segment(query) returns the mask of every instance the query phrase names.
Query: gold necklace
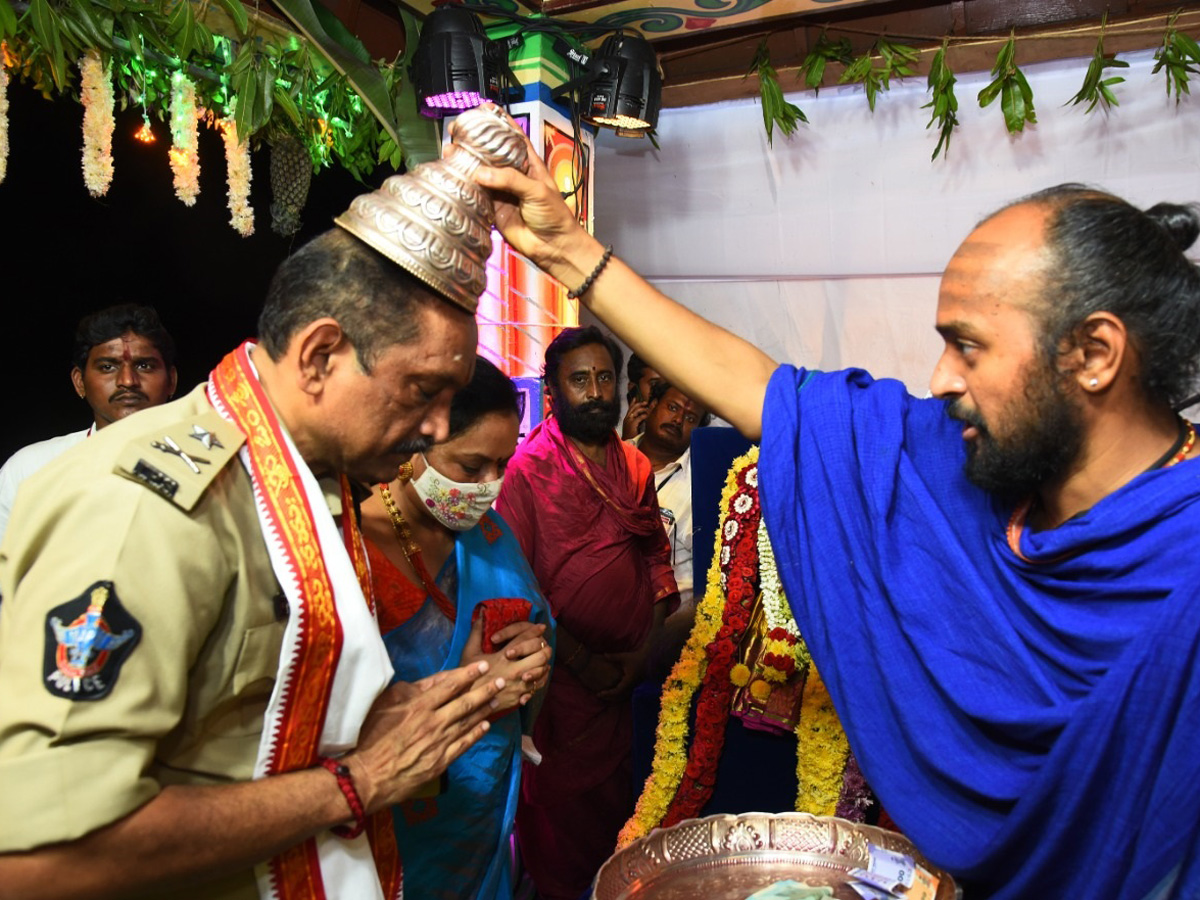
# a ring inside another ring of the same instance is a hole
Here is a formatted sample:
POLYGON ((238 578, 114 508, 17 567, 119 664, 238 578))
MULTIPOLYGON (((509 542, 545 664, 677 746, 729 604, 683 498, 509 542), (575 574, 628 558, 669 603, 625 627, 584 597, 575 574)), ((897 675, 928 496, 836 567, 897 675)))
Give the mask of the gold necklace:
POLYGON ((399 545, 406 558, 411 562, 414 553, 419 553, 420 549, 413 537, 410 529, 391 495, 389 488, 386 484, 380 484, 380 494, 388 514, 399 545))
POLYGON ((379 484, 380 494, 392 524, 399 546, 428 593, 445 616, 452 622, 456 620, 456 606, 440 588, 425 566, 420 546, 415 540, 409 527, 393 498, 387 484, 379 484))

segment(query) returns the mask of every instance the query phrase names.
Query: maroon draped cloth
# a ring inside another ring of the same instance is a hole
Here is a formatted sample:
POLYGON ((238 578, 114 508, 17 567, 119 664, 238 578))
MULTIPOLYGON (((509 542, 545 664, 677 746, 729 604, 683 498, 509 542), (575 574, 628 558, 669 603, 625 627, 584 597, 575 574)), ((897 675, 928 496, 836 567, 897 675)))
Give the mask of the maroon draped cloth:
MULTIPOLYGON (((660 519, 650 463, 639 451, 611 434, 603 467, 590 462, 562 433, 552 417, 533 430, 510 462, 496 507, 517 536, 559 625, 596 654, 638 650, 652 628, 655 604, 677 596, 668 541, 660 519)), ((603 700, 590 691, 563 665, 556 665, 532 738, 544 761, 536 767, 526 763, 517 825, 523 856, 540 894, 546 898, 577 898, 589 885, 597 869, 614 850, 617 834, 634 805, 630 763, 632 728, 629 699, 603 700)))

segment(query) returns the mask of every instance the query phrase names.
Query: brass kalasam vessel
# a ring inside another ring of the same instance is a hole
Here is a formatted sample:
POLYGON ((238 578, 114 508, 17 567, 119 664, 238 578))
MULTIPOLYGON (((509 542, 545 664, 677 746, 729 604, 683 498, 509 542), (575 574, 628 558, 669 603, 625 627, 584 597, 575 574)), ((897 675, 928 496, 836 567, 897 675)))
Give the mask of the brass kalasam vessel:
POLYGON ((527 170, 527 143, 524 134, 498 107, 487 105, 464 112, 450 125, 451 146, 444 159, 418 165, 410 173, 389 177, 378 190, 356 197, 347 211, 334 219, 335 223, 392 260, 452 302, 473 314, 487 282, 486 262, 492 248, 491 231, 494 215, 490 195, 473 181, 472 174, 479 165, 527 170))
POLYGON ((869 866, 868 843, 908 856, 938 881, 935 900, 954 900, 959 895, 951 876, 928 862, 907 839, 897 833, 836 818, 789 812, 718 815, 684 821, 670 827, 656 830, 616 853, 601 867, 593 886, 595 900, 743 900, 755 892, 788 878, 814 888, 831 887, 835 899, 862 900, 849 884, 851 870, 869 866))

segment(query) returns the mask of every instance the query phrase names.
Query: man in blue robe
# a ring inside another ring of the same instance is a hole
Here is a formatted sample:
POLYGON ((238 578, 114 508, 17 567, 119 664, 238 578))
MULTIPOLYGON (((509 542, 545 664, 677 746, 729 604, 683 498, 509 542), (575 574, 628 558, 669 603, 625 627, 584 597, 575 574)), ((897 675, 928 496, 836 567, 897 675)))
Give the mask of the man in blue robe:
POLYGON ((985 220, 957 250, 942 279, 935 324, 946 345, 932 377, 933 399, 915 399, 899 383, 854 370, 824 374, 777 364, 752 346, 662 296, 572 222, 544 175, 481 170, 477 179, 510 199, 497 215, 504 237, 579 294, 595 315, 673 383, 762 444, 759 471, 762 502, 784 587, 864 772, 894 820, 932 861, 954 872, 970 898, 1197 898, 1200 885, 1200 562, 1192 537, 1200 510, 1200 473, 1194 429, 1174 411, 1193 386, 1200 356, 1200 271, 1183 254, 1200 233, 1200 211, 1165 203, 1144 212, 1104 192, 1067 184, 1018 201, 985 220))

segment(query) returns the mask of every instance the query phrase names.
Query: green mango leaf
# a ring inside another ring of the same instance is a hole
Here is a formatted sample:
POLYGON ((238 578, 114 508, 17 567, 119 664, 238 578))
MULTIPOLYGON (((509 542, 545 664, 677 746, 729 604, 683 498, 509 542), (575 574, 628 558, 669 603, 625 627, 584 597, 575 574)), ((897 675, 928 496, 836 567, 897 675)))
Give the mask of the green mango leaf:
POLYGON ((1163 39, 1155 54, 1155 65, 1152 70, 1152 74, 1156 74, 1161 70, 1165 71, 1165 90, 1169 98, 1173 91, 1177 105, 1181 100, 1184 94, 1190 94, 1189 75, 1200 74, 1200 70, 1193 68, 1192 63, 1200 64, 1200 47, 1194 40, 1178 31, 1175 24, 1181 11, 1176 11, 1168 20, 1163 39))
POLYGON ((257 89, 255 95, 254 120, 251 127, 253 131, 257 131, 269 121, 274 104, 275 70, 266 57, 262 57, 262 62, 257 69, 257 89))
POLYGON ((954 129, 959 125, 957 117, 958 103, 954 90, 956 78, 946 62, 946 53, 950 40, 944 39, 943 44, 931 61, 927 81, 927 88, 932 94, 932 99, 923 108, 933 108, 933 113, 926 127, 930 128, 936 123, 939 127, 939 138, 931 159, 936 160, 944 148, 947 152, 954 129))
POLYGON ((328 8, 323 3, 317 2, 313 8, 321 25, 329 36, 363 63, 370 66, 371 62, 370 55, 365 46, 358 37, 348 30, 341 20, 328 8))
POLYGON ((1023 100, 1018 89, 1011 84, 1006 82, 1002 87, 1001 96, 1001 106, 1006 122, 1006 126, 1009 132, 1015 132, 1022 131, 1024 127, 1024 111, 1023 100))
POLYGON ((773 131, 776 124, 785 136, 789 136, 795 132, 800 122, 808 122, 807 118, 801 109, 787 101, 779 84, 777 73, 770 63, 769 50, 765 39, 759 44, 750 71, 746 74, 756 74, 759 80, 761 104, 769 145, 773 145, 773 131))
POLYGON ((60 15, 59 20, 61 37, 63 41, 65 55, 71 59, 77 59, 90 44, 80 25, 67 15, 60 15))
POLYGON ((391 95, 381 73, 362 61, 327 32, 313 6, 312 0, 276 0, 276 5, 287 17, 297 29, 325 58, 337 71, 345 75, 352 87, 375 117, 382 129, 399 144, 400 138, 391 95))
POLYGON ((141 30, 136 19, 127 12, 120 12, 118 16, 118 20, 140 69, 145 70, 145 60, 141 30))
POLYGON ((195 33, 196 49, 199 56, 204 57, 210 57, 214 55, 216 49, 215 40, 211 30, 202 23, 196 21, 195 28, 195 33))
POLYGON ((112 52, 115 46, 112 35, 112 17, 99 17, 90 3, 85 0, 81 0, 68 8, 77 18, 78 22, 90 41, 93 48, 106 52, 112 52))
POLYGON ((994 81, 980 91, 978 95, 978 101, 981 107, 985 108, 991 104, 998 96, 1003 85, 1002 81, 994 81))
POLYGON ((1176 43, 1182 55, 1185 55, 1197 64, 1200 64, 1200 44, 1188 35, 1181 32, 1176 32, 1176 43))
POLYGON ((171 11, 168 23, 168 29, 173 41, 176 55, 181 59, 186 59, 194 52, 198 50, 196 31, 196 23, 190 0, 179 0, 171 11))
POLYGON ((993 81, 979 92, 978 99, 981 108, 987 107, 999 96, 1007 130, 1011 133, 1023 132, 1026 124, 1035 124, 1036 120, 1032 89, 1023 73, 1015 62, 1016 37, 1014 31, 998 53, 995 64, 992 69, 993 81))
POLYGON ((1104 72, 1109 69, 1129 67, 1127 62, 1108 55, 1104 52, 1104 31, 1107 21, 1107 13, 1101 20, 1101 32, 1099 37, 1081 87, 1077 94, 1068 101, 1072 106, 1087 102, 1085 112, 1090 113, 1099 105, 1106 110, 1117 104, 1115 96, 1109 88, 1114 84, 1125 81, 1120 77, 1104 79, 1104 72))
POLYGON ((235 107, 234 120, 239 142, 243 143, 252 135, 255 129, 252 125, 258 82, 254 70, 249 68, 236 76, 233 81, 233 88, 235 96, 235 107))
POLYGON ((55 91, 61 91, 66 87, 68 79, 68 65, 63 48, 59 16, 46 0, 32 0, 26 13, 29 18, 38 41, 49 54, 47 61, 55 91))
POLYGON ((17 21, 16 14, 8 0, 0 0, 0 39, 12 38, 16 35, 17 21))
POLYGON ((824 79, 827 63, 834 62, 847 66, 852 60, 852 49, 849 38, 842 38, 836 41, 830 41, 825 31, 821 33, 813 47, 806 55, 797 72, 797 77, 802 77, 807 87, 818 93, 824 79))
POLYGON ((839 84, 851 83, 864 81, 871 69, 871 57, 869 53, 855 59, 846 68, 839 80, 839 84))
POLYGON ((273 87, 273 94, 274 104, 278 107, 297 130, 302 130, 304 126, 304 120, 299 108, 294 100, 283 87, 276 83, 273 87))
POLYGON ((238 0, 218 0, 220 5, 230 17, 233 22, 239 37, 245 36, 249 28, 249 23, 248 14, 243 4, 238 0))

